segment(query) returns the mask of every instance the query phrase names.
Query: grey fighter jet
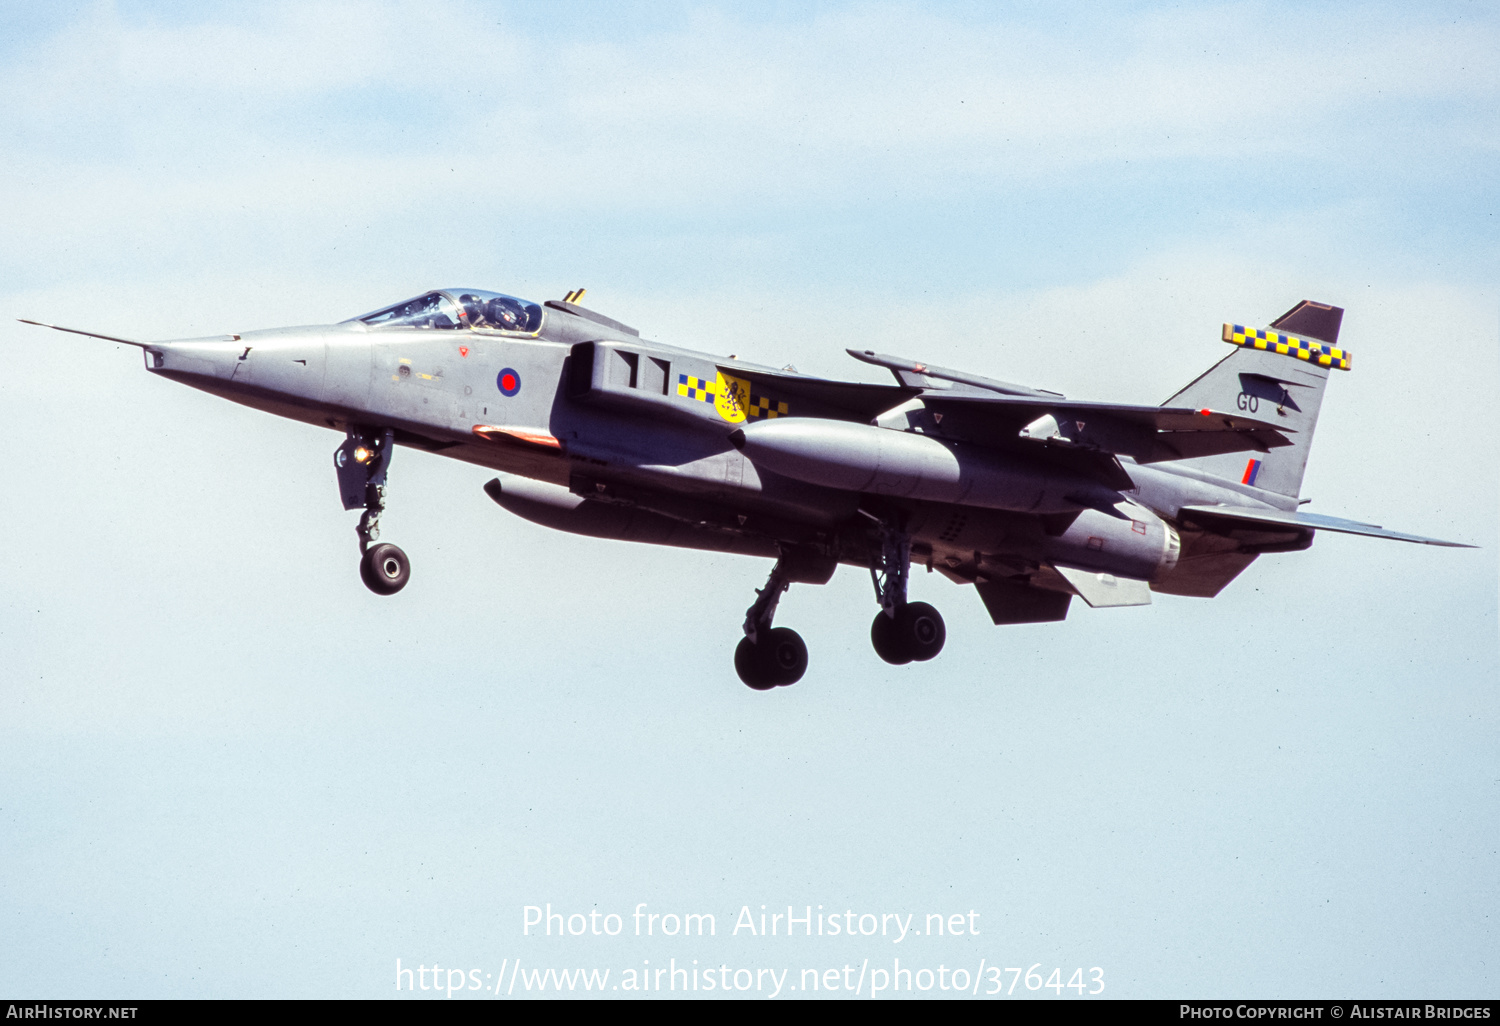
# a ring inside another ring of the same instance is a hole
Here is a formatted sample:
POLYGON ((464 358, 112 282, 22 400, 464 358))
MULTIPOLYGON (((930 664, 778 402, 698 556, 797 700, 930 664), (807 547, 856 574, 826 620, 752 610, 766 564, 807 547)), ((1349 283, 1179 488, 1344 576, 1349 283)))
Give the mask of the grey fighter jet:
POLYGON ((1328 377, 1352 362, 1338 341, 1343 309, 1304 300, 1263 329, 1226 323, 1221 338, 1234 349, 1159 407, 1092 402, 892 356, 849 350, 851 356, 892 372, 890 385, 825 379, 650 342, 626 325, 581 306, 582 289, 543 304, 478 289, 442 289, 340 323, 146 343, 62 328, 140 347, 150 372, 248 406, 342 432, 333 462, 345 510, 360 509, 361 578, 378 595, 399 593, 411 574, 405 552, 378 539, 388 471, 397 445, 426 449, 498 471, 484 489, 498 505, 532 522, 583 535, 763 557, 775 563, 746 616, 733 663, 743 682, 759 691, 795 683, 807 670, 807 649, 796 631, 772 625, 778 601, 792 583, 825 584, 841 562, 870 572, 879 608, 870 633, 877 654, 893 665, 933 659, 945 644, 944 620, 929 603, 907 601, 908 572, 917 563, 974 589, 996 625, 1061 621, 1075 596, 1094 608, 1149 604, 1152 592, 1212 598, 1262 553, 1305 550, 1321 530, 1451 547, 1455 544, 1299 510, 1298 493, 1328 377))

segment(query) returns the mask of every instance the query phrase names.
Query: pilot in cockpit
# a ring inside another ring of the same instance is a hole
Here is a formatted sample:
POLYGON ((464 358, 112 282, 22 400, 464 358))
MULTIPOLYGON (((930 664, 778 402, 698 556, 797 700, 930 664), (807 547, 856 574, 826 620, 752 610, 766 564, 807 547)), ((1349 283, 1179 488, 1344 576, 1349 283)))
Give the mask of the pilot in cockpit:
POLYGON ((470 294, 465 293, 459 296, 460 316, 465 326, 472 328, 486 327, 484 313, 484 301, 470 294))
POLYGON ((523 330, 525 323, 525 314, 518 303, 504 297, 494 297, 486 305, 487 319, 496 327, 502 330, 513 331, 523 330))
POLYGON ((485 298, 467 293, 458 296, 463 322, 470 328, 509 331, 525 331, 527 318, 524 310, 519 303, 506 297, 495 297, 485 298))

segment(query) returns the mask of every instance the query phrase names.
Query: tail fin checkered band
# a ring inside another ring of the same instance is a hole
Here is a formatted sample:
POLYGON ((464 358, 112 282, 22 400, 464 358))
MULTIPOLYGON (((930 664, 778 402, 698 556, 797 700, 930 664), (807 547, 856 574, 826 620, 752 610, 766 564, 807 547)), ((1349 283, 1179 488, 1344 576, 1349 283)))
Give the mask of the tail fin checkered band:
POLYGON ((1222 336, 1224 341, 1233 344, 1295 357, 1330 369, 1351 370, 1352 354, 1347 350, 1338 348, 1323 342, 1275 332, 1225 323, 1222 336))

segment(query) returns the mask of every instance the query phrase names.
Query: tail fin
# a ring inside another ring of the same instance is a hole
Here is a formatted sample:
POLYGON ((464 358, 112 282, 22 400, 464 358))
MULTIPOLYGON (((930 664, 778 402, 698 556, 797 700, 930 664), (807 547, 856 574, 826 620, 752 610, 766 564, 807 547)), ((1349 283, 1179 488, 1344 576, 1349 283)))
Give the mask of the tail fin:
POLYGON ((1294 444, 1257 455, 1227 454, 1180 461, 1199 470, 1293 498, 1298 495, 1330 369, 1350 368, 1350 354, 1336 346, 1344 309, 1304 300, 1272 322, 1270 331, 1225 324, 1222 339, 1239 347, 1162 404, 1242 411, 1287 429, 1294 444))

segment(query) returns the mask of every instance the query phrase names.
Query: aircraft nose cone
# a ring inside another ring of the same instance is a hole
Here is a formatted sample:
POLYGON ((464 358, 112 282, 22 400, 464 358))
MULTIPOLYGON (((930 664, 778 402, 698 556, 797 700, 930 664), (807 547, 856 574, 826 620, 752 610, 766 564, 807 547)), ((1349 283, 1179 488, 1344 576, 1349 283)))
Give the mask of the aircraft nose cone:
POLYGON ((152 344, 148 349, 148 368, 154 372, 174 377, 232 379, 244 347, 228 336, 203 339, 194 339, 152 344))

